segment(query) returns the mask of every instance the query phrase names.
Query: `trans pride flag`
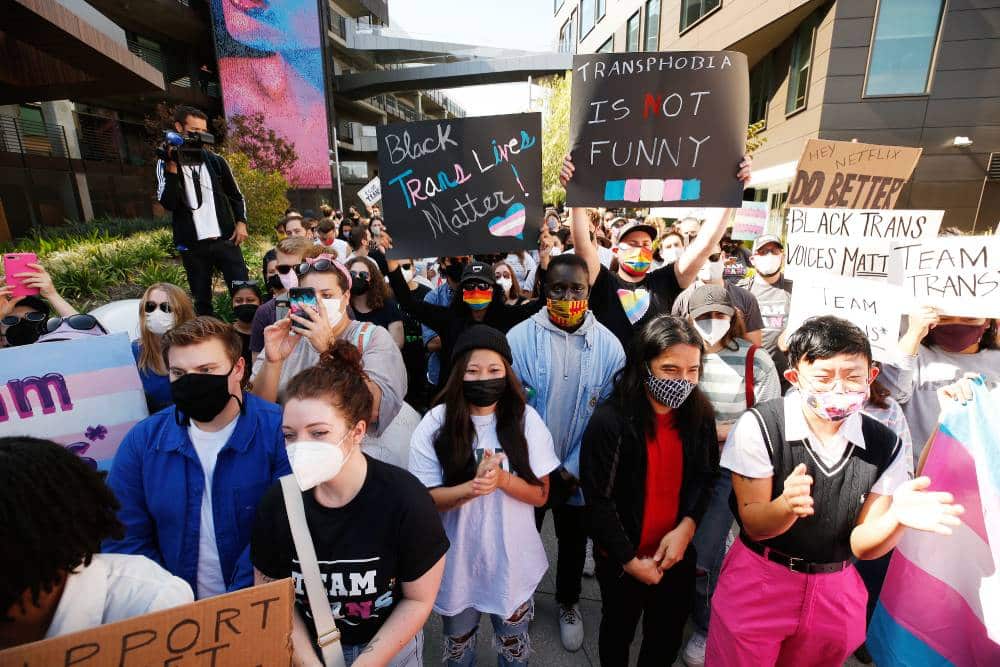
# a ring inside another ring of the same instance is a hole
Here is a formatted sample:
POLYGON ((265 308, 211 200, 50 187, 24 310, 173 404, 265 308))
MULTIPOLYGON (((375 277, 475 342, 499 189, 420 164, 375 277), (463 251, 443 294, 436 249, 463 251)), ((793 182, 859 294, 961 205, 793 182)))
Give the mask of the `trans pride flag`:
POLYGON ((931 490, 949 490, 964 507, 963 524, 949 537, 908 530, 895 550, 869 630, 867 645, 878 667, 916 666, 925 667, 994 667, 1000 665, 1000 413, 1000 389, 989 390, 981 384, 974 385, 975 399, 965 406, 956 404, 946 412, 922 471, 932 479, 931 490))
POLYGON ((72 341, 42 343, 26 346, 0 349, 0 436, 23 435, 49 439, 64 445, 96 468, 107 470, 121 441, 130 428, 148 414, 144 395, 127 334, 115 334, 72 341))

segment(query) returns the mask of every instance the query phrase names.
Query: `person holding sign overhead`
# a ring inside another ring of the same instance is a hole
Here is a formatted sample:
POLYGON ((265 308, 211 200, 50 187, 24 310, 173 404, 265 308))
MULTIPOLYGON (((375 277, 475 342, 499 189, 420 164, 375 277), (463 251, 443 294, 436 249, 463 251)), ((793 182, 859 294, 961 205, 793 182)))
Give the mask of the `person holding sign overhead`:
MULTIPOLYGON (((614 250, 620 266, 615 274, 602 267, 596 246, 590 236, 589 217, 585 208, 575 207, 571 215, 575 252, 587 262, 592 286, 590 306, 598 320, 612 331, 627 350, 634 331, 656 316, 669 312, 677 296, 694 281, 699 271, 721 239, 732 213, 732 209, 712 209, 697 237, 692 240, 678 260, 659 270, 650 271, 653 258, 653 246, 659 231, 653 226, 635 222, 622 227, 614 250)), ((573 178, 575 170, 572 156, 566 155, 560 175, 561 182, 565 188, 573 178)), ((745 156, 736 175, 744 184, 751 178, 750 156, 745 156)))
POLYGON ((742 532, 726 557, 713 601, 705 663, 714 667, 787 665, 823 667, 841 665, 865 639, 867 593, 852 561, 880 558, 897 544, 907 528, 949 535, 964 510, 949 493, 929 492, 930 478, 910 479, 908 462, 899 435, 862 412, 878 370, 872 367, 871 345, 863 330, 843 319, 826 316, 810 318, 789 337, 787 378, 799 391, 758 404, 739 419, 724 447, 720 465, 732 471, 735 508, 742 532))

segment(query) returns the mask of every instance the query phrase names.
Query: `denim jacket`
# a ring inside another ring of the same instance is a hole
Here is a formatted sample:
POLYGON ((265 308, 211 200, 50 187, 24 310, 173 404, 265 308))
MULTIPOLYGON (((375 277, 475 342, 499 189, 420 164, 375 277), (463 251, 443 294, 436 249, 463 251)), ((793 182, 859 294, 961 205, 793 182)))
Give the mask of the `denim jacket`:
MULTIPOLYGON (((580 377, 576 397, 563 397, 558 406, 572 412, 570 432, 566 434, 553 434, 553 438, 561 438, 565 442, 555 442, 557 451, 567 451, 562 464, 567 471, 579 479, 580 446, 585 429, 596 407, 611 394, 615 375, 625 364, 625 355, 621 344, 611 331, 597 321, 592 312, 587 311, 583 325, 571 334, 559 328, 550 321, 546 310, 541 310, 529 319, 511 329, 508 336, 514 359, 513 368, 528 393, 528 403, 549 423, 547 413, 552 374, 558 370, 552 368, 550 345, 561 344, 566 337, 582 336, 585 340, 578 369, 572 371, 580 377)), ((583 505, 583 493, 579 492, 567 502, 573 505, 583 505)))
MULTIPOLYGON (((205 484, 204 473, 186 427, 177 425, 177 409, 172 406, 141 421, 129 431, 116 453, 107 482, 121 504, 119 518, 126 528, 123 539, 104 541, 104 552, 145 555, 184 580, 196 591, 199 548, 200 515, 205 484)), ((281 429, 282 413, 278 406, 250 394, 243 394, 244 408, 233 433, 218 455, 212 481, 212 505, 217 544, 223 577, 229 591, 252 586, 253 576, 249 555, 249 543, 258 503, 266 490, 282 476, 291 473, 281 429)))

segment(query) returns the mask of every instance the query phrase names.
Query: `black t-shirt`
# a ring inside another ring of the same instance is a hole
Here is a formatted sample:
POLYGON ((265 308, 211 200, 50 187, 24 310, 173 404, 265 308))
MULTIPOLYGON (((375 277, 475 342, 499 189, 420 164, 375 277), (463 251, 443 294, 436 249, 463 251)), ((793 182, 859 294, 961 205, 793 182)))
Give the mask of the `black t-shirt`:
MULTIPOLYGON (((446 553, 450 545, 433 502, 426 488, 406 470, 366 457, 368 466, 366 478, 358 495, 342 508, 326 508, 316 501, 312 490, 303 493, 306 518, 333 614, 345 645, 361 645, 370 641, 402 598, 401 583, 418 580, 446 553)), ((275 483, 265 494, 258 508, 251 544, 251 559, 255 568, 268 577, 279 579, 291 576, 295 584, 296 604, 305 619, 315 646, 315 630, 286 512, 280 483, 275 483)))
POLYGON ((381 308, 364 313, 354 310, 354 319, 364 322, 370 322, 388 329, 390 324, 403 319, 402 313, 396 301, 392 299, 386 299, 381 308))
POLYGON ((678 282, 673 263, 660 269, 648 272, 640 282, 634 283, 626 282, 602 266, 591 291, 589 306, 599 322, 612 331, 628 351, 633 332, 658 315, 669 314, 674 301, 682 289, 678 282))

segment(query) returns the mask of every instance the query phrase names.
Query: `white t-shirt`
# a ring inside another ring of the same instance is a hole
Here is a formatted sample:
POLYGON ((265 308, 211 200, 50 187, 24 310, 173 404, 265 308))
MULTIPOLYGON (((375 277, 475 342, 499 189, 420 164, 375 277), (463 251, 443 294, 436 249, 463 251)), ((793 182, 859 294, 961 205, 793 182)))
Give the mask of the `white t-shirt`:
POLYGON ((236 428, 238 417, 218 432, 207 432, 200 429, 192 422, 187 430, 205 475, 205 488, 202 498, 200 517, 199 545, 197 575, 197 598, 201 599, 226 593, 226 585, 221 569, 220 559, 216 539, 212 501, 213 477, 218 455, 236 428))
POLYGON ((172 575, 161 566, 145 556, 121 554, 94 554, 89 565, 81 565, 68 576, 64 590, 45 636, 48 639, 190 603, 194 600, 191 589, 183 579, 172 575))
MULTIPOLYGON (((857 413, 845 419, 830 445, 825 445, 811 430, 802 411, 801 395, 792 389, 784 398, 785 441, 808 440, 810 453, 818 457, 826 469, 816 465, 817 472, 833 475, 840 471, 836 467, 844 458, 845 451, 852 445, 864 449, 865 445, 862 429, 862 414, 857 413)), ((749 412, 743 414, 729 434, 721 455, 720 466, 743 476, 758 479, 773 477, 774 469, 758 423, 753 414, 749 412)), ((908 457, 901 451, 876 481, 871 490, 872 493, 889 496, 903 483, 910 479, 908 457)), ((773 484, 781 484, 785 480, 774 480, 773 484)))
MULTIPOLYGON (((453 616, 471 607, 482 612, 508 618, 524 603, 531 598, 548 567, 545 551, 535 526, 534 507, 498 490, 489 495, 477 498, 440 516, 451 545, 442 582, 434 607, 435 612, 445 616, 453 616)), ((412 436, 408 469, 428 488, 443 486, 443 472, 434 449, 433 440, 443 421, 446 406, 438 405, 426 414, 412 436)), ((554 452, 551 435, 535 409, 525 406, 525 433, 531 470, 539 478, 555 470, 561 464, 554 452)), ((474 447, 479 455, 485 450, 501 451, 496 434, 496 416, 472 416, 476 432, 474 447)))
POLYGON ((319 245, 326 251, 334 250, 337 260, 342 263, 346 263, 347 258, 351 253, 351 249, 347 242, 339 238, 336 238, 331 245, 327 245, 318 239, 316 240, 315 245, 319 245))
POLYGON ((195 166, 182 166, 182 178, 187 204, 192 210, 192 216, 198 240, 217 238, 222 237, 216 210, 210 173, 205 163, 195 166), (195 188, 193 173, 197 170, 200 182, 201 196, 201 205, 199 206, 198 194, 195 188))

